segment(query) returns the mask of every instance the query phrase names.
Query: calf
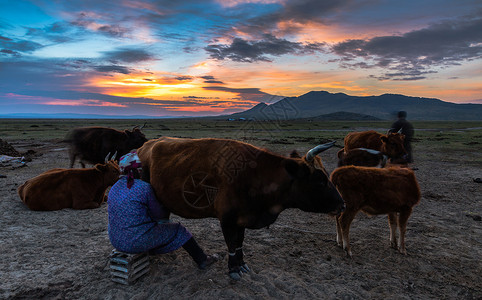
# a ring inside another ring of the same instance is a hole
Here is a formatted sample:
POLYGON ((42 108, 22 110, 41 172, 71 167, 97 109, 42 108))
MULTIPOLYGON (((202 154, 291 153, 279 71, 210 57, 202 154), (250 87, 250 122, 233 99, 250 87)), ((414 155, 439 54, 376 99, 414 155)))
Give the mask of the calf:
POLYGON ((336 169, 331 175, 330 179, 337 188, 345 202, 346 208, 340 215, 336 217, 337 239, 337 243, 345 249, 350 257, 352 256, 349 243, 349 230, 351 222, 360 210, 370 215, 387 214, 390 228, 390 239, 391 247, 399 249, 400 253, 406 254, 405 245, 405 235, 407 222, 414 206, 419 203, 421 195, 419 185, 412 170, 405 168, 399 168, 395 167, 387 168, 375 168, 355 166, 345 166, 336 169), (398 245, 396 236, 397 224, 400 232, 400 237, 398 245))
POLYGON ((93 168, 77 169, 64 169, 58 168, 47 171, 33 178, 28 180, 18 188, 18 193, 21 199, 27 206, 30 210, 45 211, 59 210, 64 208, 83 209, 87 209, 98 208, 105 199, 105 190, 112 185, 118 180, 120 173, 118 165, 114 161, 110 161, 104 164, 97 164, 93 168))

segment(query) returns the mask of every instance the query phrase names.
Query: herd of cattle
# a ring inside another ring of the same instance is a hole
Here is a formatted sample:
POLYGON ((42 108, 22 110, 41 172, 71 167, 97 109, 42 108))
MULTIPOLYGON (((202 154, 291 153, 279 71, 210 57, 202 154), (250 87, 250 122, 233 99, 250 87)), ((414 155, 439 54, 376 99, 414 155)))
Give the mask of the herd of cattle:
POLYGON ((213 217, 219 220, 229 253, 228 266, 231 278, 239 279, 241 272, 249 270, 244 260, 242 247, 246 228, 255 229, 270 226, 284 209, 297 208, 304 211, 330 214, 336 218, 337 242, 351 256, 349 241, 350 224, 360 210, 370 215, 387 214, 390 228, 390 242, 392 247, 405 254, 405 236, 407 221, 414 207, 420 200, 420 189, 413 171, 404 165, 394 165, 406 152, 403 146, 404 135, 397 133, 381 134, 374 131, 356 132, 349 133, 344 140, 344 148, 338 152, 338 167, 329 176, 318 154, 333 146, 334 142, 317 146, 302 156, 295 151, 288 157, 275 154, 255 146, 235 140, 210 138, 194 139, 164 137, 148 141, 140 128, 122 131, 101 127, 89 127, 72 129, 65 141, 69 144, 70 169, 52 169, 28 180, 18 188, 18 193, 23 202, 32 210, 58 210, 64 208, 85 209, 99 207, 105 200, 105 190, 117 181, 120 175, 118 166, 111 154, 116 153, 118 158, 135 148, 143 166, 143 177, 150 182, 160 202, 173 213, 185 218, 202 218, 213 217), (83 168, 72 169, 77 158, 83 168), (93 168, 85 168, 85 163, 95 164, 93 168), (397 244, 397 227, 399 231, 399 239, 397 244))

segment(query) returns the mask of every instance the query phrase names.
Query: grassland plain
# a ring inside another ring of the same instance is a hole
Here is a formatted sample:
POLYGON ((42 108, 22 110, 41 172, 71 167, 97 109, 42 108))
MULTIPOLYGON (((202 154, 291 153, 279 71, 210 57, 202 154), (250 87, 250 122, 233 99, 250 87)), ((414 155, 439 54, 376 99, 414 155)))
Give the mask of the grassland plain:
MULTIPOLYGON (((188 298, 209 299, 264 299, 268 298, 283 299, 478 299, 482 298, 481 264, 482 250, 482 184, 473 182, 473 178, 482 177, 482 122, 413 122, 416 129, 414 148, 416 174, 422 190, 422 198, 408 222, 406 257, 389 248, 388 222, 385 216, 369 217, 361 213, 355 219, 351 227, 352 260, 336 245, 334 220, 327 216, 307 213, 292 209, 284 211, 273 225, 263 230, 247 230, 244 248, 252 272, 234 284, 226 274, 226 247, 217 219, 188 220, 174 216, 172 220, 181 222, 189 229, 207 251, 221 254, 222 260, 207 271, 197 270, 183 249, 169 254, 150 257, 151 267, 150 274, 131 286, 124 286, 110 281, 107 258, 112 249, 107 236, 107 204, 98 209, 79 211, 68 209, 52 212, 36 212, 27 210, 15 191, 20 184, 46 170, 69 165, 66 145, 61 141, 70 129, 82 126, 106 126, 118 129, 127 129, 144 124, 145 120, 109 120, 3 119, 0 123, 0 138, 13 146, 20 152, 35 151, 32 161, 22 168, 0 167, 0 193, 0 298, 15 299, 184 299, 188 298)), ((206 119, 148 119, 143 130, 148 138, 166 136, 199 138, 212 137, 238 139, 287 156, 294 148, 301 153, 320 143, 336 139, 337 146, 321 154, 328 172, 336 167, 336 153, 343 144, 343 138, 348 132, 373 129, 385 133, 391 122, 297 122, 218 121, 206 119)))

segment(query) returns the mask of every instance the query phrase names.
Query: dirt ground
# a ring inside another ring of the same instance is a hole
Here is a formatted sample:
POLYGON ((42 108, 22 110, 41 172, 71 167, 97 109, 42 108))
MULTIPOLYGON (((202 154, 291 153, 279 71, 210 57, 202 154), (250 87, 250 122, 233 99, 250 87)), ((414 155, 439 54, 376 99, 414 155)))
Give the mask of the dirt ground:
MULTIPOLYGON (((444 159, 443 149, 436 149, 430 157, 416 162, 416 174, 422 190, 422 199, 409 220, 406 241, 408 255, 404 256, 390 248, 387 216, 368 217, 362 213, 358 214, 351 227, 352 260, 336 244, 335 221, 326 215, 312 214, 293 209, 284 211, 271 227, 259 230, 247 230, 244 246, 246 260, 252 272, 235 283, 227 275, 227 259, 226 248, 218 221, 214 219, 190 220, 172 217, 188 228, 207 252, 219 254, 222 259, 206 271, 198 270, 183 248, 169 254, 150 257, 150 273, 132 285, 126 286, 111 281, 108 257, 112 250, 107 233, 107 205, 103 204, 100 209, 44 212, 31 211, 21 202, 16 190, 19 185, 42 172, 55 167, 68 167, 68 158, 66 146, 53 141, 37 142, 30 140, 21 140, 11 144, 21 153, 31 150, 36 151, 31 161, 21 168, 0 167, 0 189, 0 299, 268 299, 482 299, 482 224, 480 217, 482 210, 482 184, 474 182, 473 178, 482 177, 481 163, 465 164, 461 154, 449 160, 444 159)), ((333 171, 337 149, 332 148, 321 155, 328 171, 333 171)))

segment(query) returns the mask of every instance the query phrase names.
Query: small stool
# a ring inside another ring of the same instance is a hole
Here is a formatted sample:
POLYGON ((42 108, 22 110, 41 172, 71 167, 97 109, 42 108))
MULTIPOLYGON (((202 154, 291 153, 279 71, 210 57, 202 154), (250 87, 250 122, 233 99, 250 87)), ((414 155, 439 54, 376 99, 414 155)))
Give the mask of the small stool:
POLYGON ((147 253, 131 254, 119 251, 114 249, 110 255, 110 272, 112 276, 112 280, 115 282, 127 285, 134 283, 138 279, 142 276, 148 273, 150 269, 150 264, 149 257, 147 253))

